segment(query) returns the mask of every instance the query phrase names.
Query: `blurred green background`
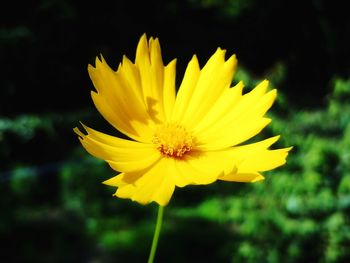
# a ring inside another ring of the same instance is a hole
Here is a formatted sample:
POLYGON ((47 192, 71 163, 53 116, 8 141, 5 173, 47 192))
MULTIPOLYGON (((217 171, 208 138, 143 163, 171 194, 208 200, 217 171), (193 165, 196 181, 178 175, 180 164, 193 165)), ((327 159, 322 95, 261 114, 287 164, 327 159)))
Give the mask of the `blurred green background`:
POLYGON ((349 12, 344 1, 310 0, 300 1, 257 0, 99 1, 38 0, 34 1, 9 2, 0 9, 0 55, 1 67, 0 126, 0 262, 87 262, 91 263, 128 262, 146 262, 152 238, 156 214, 156 205, 142 206, 126 200, 112 198, 113 189, 100 183, 115 174, 104 162, 91 157, 83 150, 72 130, 80 120, 93 128, 117 135, 96 111, 89 96, 89 91, 93 88, 87 73, 87 64, 92 63, 100 52, 115 69, 124 53, 133 60, 137 42, 142 33, 160 38, 165 63, 177 56, 178 83, 193 53, 197 54, 202 66, 218 46, 238 55, 239 69, 234 81, 244 80, 248 91, 260 80, 267 78, 279 91, 278 100, 269 114, 274 120, 260 137, 282 134, 278 147, 294 145, 286 166, 264 174, 267 180, 254 184, 239 184, 218 182, 209 186, 188 187, 176 190, 170 204, 165 211, 165 221, 155 262, 350 262, 350 65, 349 42, 350 31, 349 12))

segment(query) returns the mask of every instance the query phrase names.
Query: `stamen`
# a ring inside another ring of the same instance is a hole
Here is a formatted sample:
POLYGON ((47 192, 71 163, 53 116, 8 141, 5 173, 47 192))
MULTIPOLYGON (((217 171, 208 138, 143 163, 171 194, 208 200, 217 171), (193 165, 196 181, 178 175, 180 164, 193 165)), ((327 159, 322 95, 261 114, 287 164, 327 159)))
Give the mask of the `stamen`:
POLYGON ((153 142, 162 155, 166 157, 181 158, 185 154, 191 151, 193 144, 193 138, 190 133, 185 130, 182 126, 173 124, 166 124, 159 126, 155 133, 153 138, 153 142))

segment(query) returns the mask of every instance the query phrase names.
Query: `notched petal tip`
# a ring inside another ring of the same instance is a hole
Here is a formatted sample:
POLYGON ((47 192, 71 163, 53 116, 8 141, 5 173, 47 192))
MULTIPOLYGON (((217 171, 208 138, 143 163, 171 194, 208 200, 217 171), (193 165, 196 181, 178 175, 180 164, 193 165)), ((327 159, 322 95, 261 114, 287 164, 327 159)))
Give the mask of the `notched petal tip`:
POLYGON ((105 60, 101 52, 97 57, 96 55, 95 61, 95 65, 97 69, 97 66, 103 63, 105 63, 105 60))
POLYGON ((88 63, 87 69, 89 74, 92 74, 90 72, 94 71, 92 70, 96 70, 96 69, 93 65, 89 64, 88 63))
POLYGON ((84 135, 85 136, 80 130, 78 127, 74 127, 76 128, 73 128, 73 130, 79 137, 79 138, 83 139, 84 135))
POLYGON ((79 124, 83 127, 81 128, 77 127, 73 128, 73 131, 82 139, 89 134, 88 131, 89 128, 84 124, 80 121, 79 120, 79 124))
POLYGON ((159 46, 160 46, 159 40, 158 37, 150 37, 149 41, 149 45, 152 46, 152 45, 159 46))
POLYGON ((226 63, 229 62, 236 64, 237 64, 238 60, 236 54, 233 54, 227 59, 226 63))
POLYGON ((219 52, 222 53, 220 52, 226 53, 226 49, 224 49, 220 47, 217 48, 215 53, 219 52))
POLYGON ((224 59, 225 58, 226 50, 227 49, 223 49, 219 47, 218 47, 216 51, 212 56, 212 57, 216 57, 217 56, 224 59))

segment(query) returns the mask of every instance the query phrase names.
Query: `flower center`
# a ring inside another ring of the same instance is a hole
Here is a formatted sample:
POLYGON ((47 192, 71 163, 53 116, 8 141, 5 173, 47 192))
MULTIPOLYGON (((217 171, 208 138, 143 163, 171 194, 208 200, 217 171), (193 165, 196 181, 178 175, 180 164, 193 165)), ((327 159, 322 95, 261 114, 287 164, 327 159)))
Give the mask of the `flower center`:
POLYGON ((158 127, 155 133, 152 141, 163 156, 168 157, 177 158, 181 158, 185 154, 190 151, 191 151, 193 143, 193 138, 190 133, 185 130, 182 126, 173 124, 165 124, 158 127))

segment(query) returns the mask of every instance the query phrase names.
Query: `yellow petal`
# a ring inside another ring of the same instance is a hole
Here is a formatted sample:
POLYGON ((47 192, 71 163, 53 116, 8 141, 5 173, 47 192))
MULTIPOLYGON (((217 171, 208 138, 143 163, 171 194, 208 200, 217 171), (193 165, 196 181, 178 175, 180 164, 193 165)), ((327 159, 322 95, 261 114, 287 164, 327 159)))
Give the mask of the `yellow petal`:
POLYGON ((142 176, 142 173, 138 172, 131 172, 129 173, 121 173, 116 176, 113 177, 102 182, 102 183, 110 186, 119 187, 134 183, 134 182, 142 176))
POLYGON ((230 151, 225 150, 221 151, 199 152, 188 155, 182 160, 175 160, 175 167, 179 175, 183 178, 184 183, 187 179, 188 184, 199 184, 203 185, 212 183, 218 179, 218 177, 225 173, 230 173, 236 170, 235 161, 232 157, 232 153, 230 151))
POLYGON ((161 51, 158 39, 151 38, 147 44, 147 39, 145 33, 141 38, 137 47, 135 62, 135 64, 138 69, 140 77, 142 87, 143 91, 144 101, 150 114, 152 119, 157 123, 165 121, 163 94, 164 68, 161 56, 161 51))
POLYGON ((127 183, 123 181, 123 177, 125 176, 125 173, 120 173, 119 175, 115 176, 104 181, 101 183, 111 186, 118 187, 122 186, 127 185, 127 183))
POLYGON ((164 104, 164 111, 165 117, 167 122, 171 122, 171 119, 175 102, 175 88, 176 68, 176 59, 172 61, 165 67, 164 72, 164 92, 163 96, 164 104))
POLYGON ((265 118, 258 118, 260 119, 244 120, 238 123, 233 123, 224 130, 219 130, 215 133, 208 134, 205 136, 201 134, 197 136, 199 144, 198 148, 202 150, 218 150, 237 145, 255 136, 256 135, 271 122, 271 119, 265 118))
POLYGON ((81 132, 78 128, 74 128, 74 131, 81 137, 88 136, 95 140, 100 142, 106 144, 117 147, 126 148, 143 148, 148 147, 151 145, 146 143, 141 143, 134 141, 123 139, 100 132, 89 127, 81 123, 83 127, 87 134, 87 135, 81 132))
POLYGON ((202 70, 194 91, 185 113, 181 120, 181 123, 189 127, 191 127, 199 122, 208 112, 208 111, 216 102, 225 89, 229 88, 237 63, 235 56, 231 56, 225 63, 225 50, 218 49, 216 53, 210 58, 202 70))
POLYGON ((168 167, 165 159, 161 159, 160 161, 147 171, 143 171, 141 176, 140 176, 131 184, 126 184, 119 187, 115 194, 117 196, 121 198, 131 198, 132 200, 142 204, 147 204, 154 201, 163 206, 167 205, 173 193, 175 186, 171 178, 167 172, 168 167))
POLYGON ((139 65, 143 65, 144 64, 148 65, 150 64, 149 51, 148 45, 147 38, 146 34, 143 34, 141 37, 137 46, 135 61, 135 64, 139 65))
POLYGON ((136 76, 130 73, 131 70, 127 71, 128 74, 123 71, 123 66, 119 67, 121 73, 115 73, 102 58, 102 61, 96 58, 96 69, 89 65, 88 70, 94 85, 98 92, 92 92, 91 95, 96 107, 108 122, 110 122, 114 127, 122 132, 129 137, 139 141, 149 141, 154 124, 151 119, 142 100, 140 98, 139 88, 130 88, 131 84, 135 85, 139 82, 136 76), (129 81, 130 82, 125 81, 125 74, 129 81), (133 108, 129 106, 133 104, 133 108))
POLYGON ((154 201, 160 205, 162 206, 166 206, 168 204, 175 189, 175 185, 170 176, 168 176, 168 175, 164 177, 162 183, 158 186, 156 191, 155 192, 152 197, 152 201, 154 201))
POLYGON ((247 158, 241 163, 238 166, 238 171, 240 172, 259 171, 261 172, 271 170, 284 164, 285 164, 288 153, 291 149, 292 148, 282 148, 284 149, 272 150, 256 151, 253 155, 247 158))
POLYGON ((257 173, 232 173, 230 174, 226 174, 219 178, 220 180, 234 182, 255 182, 259 181, 264 180, 264 178, 261 174, 257 173))
POLYGON ((105 160, 111 167, 113 169, 116 171, 125 172, 130 172, 141 171, 151 166, 158 161, 161 157, 159 153, 154 151, 149 151, 149 155, 143 155, 142 153, 142 157, 138 157, 137 155, 133 155, 135 159, 131 161, 127 160, 128 161, 105 160))
POLYGON ((233 147, 229 150, 235 153, 235 156, 234 157, 236 158, 240 156, 244 158, 245 156, 253 154, 255 151, 259 151, 267 149, 279 140, 280 136, 279 135, 277 136, 271 137, 267 139, 257 142, 245 145, 233 147))
POLYGON ((129 172, 142 170, 151 166, 161 158, 160 153, 156 150, 152 144, 147 144, 130 141, 112 137, 107 135, 103 136, 99 133, 89 128, 86 130, 91 133, 86 135, 75 129, 76 133, 80 136, 80 140, 85 149, 92 155, 96 157, 107 161, 114 170, 121 172, 129 172))
POLYGON ((191 159, 184 161, 177 161, 176 163, 176 167, 177 171, 180 175, 188 180, 190 184, 196 184, 203 185, 212 183, 217 180, 218 174, 219 173, 212 173, 211 171, 207 171, 197 164, 203 163, 203 160, 202 162, 195 158, 196 159, 191 159))
POLYGON ((274 143, 278 140, 279 136, 276 136, 271 138, 255 143, 237 147, 234 147, 229 150, 227 150, 236 164, 237 170, 230 173, 226 173, 220 177, 220 180, 243 182, 253 182, 264 179, 260 172, 271 170, 277 167, 282 165, 286 162, 286 158, 291 148, 286 148, 274 150, 267 149, 274 143))
POLYGON ((269 124, 270 119, 263 117, 266 112, 272 105, 276 97, 276 90, 273 90, 265 94, 268 83, 267 81, 263 81, 253 90, 239 99, 236 105, 223 116, 221 118, 217 116, 216 120, 212 118, 205 118, 197 127, 194 131, 194 134, 198 139, 201 149, 213 150, 233 146, 241 143, 251 138, 260 132, 265 126, 269 124))
POLYGON ((219 119, 218 119, 216 124, 207 129, 199 131, 201 132, 210 133, 220 129, 228 124, 233 122, 237 119, 241 119, 246 117, 247 113, 253 112, 254 107, 258 104, 260 99, 263 97, 268 85, 268 81, 263 81, 254 89, 237 100, 234 100, 229 111, 219 119))
POLYGON ((186 175, 188 174, 182 174, 177 167, 177 164, 178 160, 171 158, 166 158, 165 160, 167 163, 167 167, 168 167, 167 171, 173 182, 177 187, 183 187, 187 185, 191 184, 194 182, 186 175))
MULTIPOLYGON (((118 188, 114 195, 120 198, 122 198, 127 199, 125 198, 131 199, 136 190, 136 187, 132 184, 129 184, 122 186, 118 188)), ((141 203, 144 204, 148 204, 146 203, 141 203)))
POLYGON ((205 130, 211 127, 226 115, 234 105, 238 103, 242 96, 242 91, 244 86, 242 81, 238 83, 238 84, 231 88, 226 88, 218 99, 216 103, 210 108, 208 108, 208 112, 206 116, 202 120, 197 123, 193 129, 195 133, 199 133, 200 131, 205 130))
MULTIPOLYGON (((127 95, 130 96, 135 96, 135 100, 138 104, 136 105, 140 105, 140 110, 142 110, 146 112, 148 112, 145 101, 144 100, 144 93, 143 88, 141 82, 140 75, 137 67, 125 56, 123 56, 123 60, 121 65, 119 66, 118 70, 115 74, 117 78, 120 82, 124 84, 125 88, 122 92, 128 92, 127 95)), ((128 97, 127 97, 123 99, 128 99, 128 97)))
POLYGON ((185 74, 177 94, 173 112, 172 117, 172 122, 177 123, 181 121, 182 117, 185 112, 188 105, 191 99, 191 97, 194 91, 200 74, 200 70, 197 57, 194 55, 188 65, 186 69, 185 74))

